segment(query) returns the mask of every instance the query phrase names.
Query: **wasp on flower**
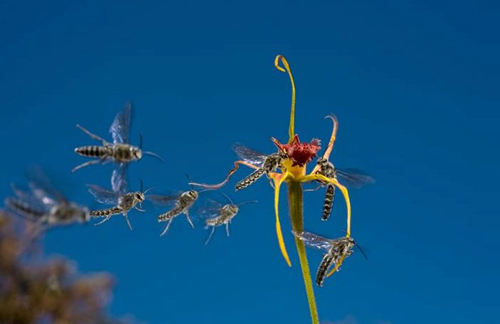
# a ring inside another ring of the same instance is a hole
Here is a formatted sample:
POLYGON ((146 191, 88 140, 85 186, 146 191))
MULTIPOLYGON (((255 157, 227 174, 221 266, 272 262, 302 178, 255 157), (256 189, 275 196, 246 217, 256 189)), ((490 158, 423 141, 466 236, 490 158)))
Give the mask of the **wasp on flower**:
POLYGON ((303 275, 312 320, 314 324, 319 323, 309 267, 306 255, 305 244, 307 240, 299 234, 303 232, 303 193, 302 184, 310 182, 318 183, 322 186, 327 186, 323 215, 323 219, 327 219, 331 212, 335 190, 339 188, 345 200, 347 213, 346 237, 336 240, 323 240, 328 243, 331 250, 318 275, 317 284, 321 285, 325 277, 330 275, 334 272, 327 273, 331 265, 335 264, 334 271, 340 267, 345 258, 350 255, 354 242, 351 237, 351 207, 348 189, 341 183, 342 179, 351 179, 355 186, 361 186, 374 180, 361 173, 354 173, 344 172, 335 168, 329 160, 336 138, 338 126, 338 122, 335 116, 326 116, 333 121, 333 130, 323 155, 317 156, 322 147, 319 139, 313 139, 309 142, 301 142, 295 131, 295 83, 288 62, 282 55, 278 55, 275 60, 275 66, 279 71, 288 73, 292 89, 292 96, 290 120, 287 143, 281 143, 277 138, 270 138, 279 151, 269 155, 262 154, 237 143, 233 148, 241 160, 234 162, 234 168, 230 170, 224 181, 218 184, 191 183, 193 185, 217 190, 226 184, 241 165, 254 169, 253 173, 236 183, 236 190, 242 189, 252 184, 265 174, 271 181, 274 189, 275 211, 275 223, 278 242, 283 256, 288 265, 292 266, 290 260, 282 234, 279 213, 279 201, 281 185, 286 181, 288 188, 288 196, 290 215, 296 246, 303 275), (310 173, 307 173, 307 165, 311 162, 318 157, 316 164, 310 173))
POLYGON ((340 270, 340 266, 346 258, 353 254, 353 248, 356 247, 367 260, 367 257, 363 250, 356 244, 352 237, 342 237, 338 239, 328 239, 313 233, 302 231, 304 232, 297 232, 293 231, 294 236, 304 242, 309 247, 324 251, 325 253, 317 271, 316 282, 321 288, 326 277, 329 276, 335 272, 340 270))

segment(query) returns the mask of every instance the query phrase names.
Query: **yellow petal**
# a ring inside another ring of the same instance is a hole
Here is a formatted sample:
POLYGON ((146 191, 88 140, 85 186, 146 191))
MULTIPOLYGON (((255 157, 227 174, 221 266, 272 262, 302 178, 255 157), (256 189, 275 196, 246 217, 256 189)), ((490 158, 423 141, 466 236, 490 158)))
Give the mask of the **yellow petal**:
POLYGON ((330 183, 334 185, 340 189, 344 197, 346 203, 347 213, 347 222, 346 237, 350 237, 351 233, 351 205, 348 191, 346 187, 339 183, 336 179, 332 179, 319 174, 310 174, 300 179, 301 182, 307 182, 317 180, 330 183))
POLYGON ((279 199, 280 187, 282 183, 288 174, 287 173, 280 175, 276 174, 273 178, 275 186, 275 208, 276 224, 276 228, 277 236, 281 252, 287 264, 291 267, 290 259, 287 252, 282 233, 281 228, 279 217, 279 199))
POLYGON ((284 72, 288 72, 291 84, 292 90, 291 115, 290 113, 289 137, 289 143, 292 141, 295 134, 294 130, 295 110, 295 101, 296 93, 294 81, 289 65, 287 61, 284 56, 280 55, 277 55, 275 59, 275 66, 279 71, 284 72), (280 61, 282 62, 285 68, 284 70, 280 65, 279 66, 280 61))

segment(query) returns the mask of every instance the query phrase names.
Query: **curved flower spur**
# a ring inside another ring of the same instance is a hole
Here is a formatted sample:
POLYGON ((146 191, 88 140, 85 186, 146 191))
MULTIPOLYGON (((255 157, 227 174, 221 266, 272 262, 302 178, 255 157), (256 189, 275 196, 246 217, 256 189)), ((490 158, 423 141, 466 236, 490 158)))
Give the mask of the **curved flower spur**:
MULTIPOLYGON (((278 241, 282 254, 288 265, 292 265, 283 238, 279 216, 279 201, 280 189, 283 182, 288 183, 288 197, 292 230, 296 233, 303 233, 303 193, 302 184, 309 182, 319 182, 321 186, 326 185, 340 190, 345 200, 347 209, 347 226, 345 240, 350 242, 351 230, 351 207, 348 189, 336 177, 341 174, 328 161, 335 142, 338 126, 337 119, 333 116, 327 116, 333 121, 333 130, 326 149, 311 172, 306 173, 306 166, 314 159, 321 148, 319 140, 315 139, 308 143, 300 141, 299 137, 295 132, 294 126, 295 120, 295 83, 288 62, 283 56, 278 55, 275 60, 275 66, 279 71, 288 73, 292 89, 292 98, 288 142, 284 144, 273 138, 271 139, 278 149, 277 153, 266 155, 239 145, 232 147, 241 159, 234 163, 234 168, 230 170, 226 178, 223 182, 214 185, 198 183, 192 183, 192 185, 213 189, 218 189, 225 185, 242 164, 255 170, 252 174, 237 183, 236 190, 242 189, 250 185, 265 174, 269 177, 274 188, 276 225, 278 241)), ((312 323, 317 324, 319 321, 304 241, 296 236, 295 241, 302 271, 311 315, 312 323)), ((370 177, 353 176, 360 183, 372 182, 370 177)), ((336 268, 340 267, 345 258, 339 258, 336 264, 336 268)), ((333 203, 331 188, 329 200, 333 203)), ((329 210, 325 210, 324 215, 329 214, 329 210)))

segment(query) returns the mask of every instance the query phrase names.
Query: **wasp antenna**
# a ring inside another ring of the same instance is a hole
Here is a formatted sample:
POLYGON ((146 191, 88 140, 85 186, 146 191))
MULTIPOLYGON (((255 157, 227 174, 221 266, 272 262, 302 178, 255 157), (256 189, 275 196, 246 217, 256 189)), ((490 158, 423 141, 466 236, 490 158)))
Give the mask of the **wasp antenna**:
POLYGON ((188 181, 188 183, 190 186, 193 191, 194 189, 192 183, 192 181, 188 173, 184 172, 185 175, 188 181))
POLYGON ((365 259, 366 260, 368 261, 368 257, 366 253, 364 251, 359 244, 355 243, 354 242, 355 247, 359 250, 365 259))
POLYGON ((150 191, 156 188, 156 186, 152 187, 151 187, 144 191, 143 194, 145 194, 150 191))
POLYGON ((256 200, 252 200, 250 201, 246 201, 242 203, 238 204, 238 206, 241 206, 252 203, 258 203, 258 201, 256 200))
POLYGON ((162 162, 164 162, 164 159, 159 155, 153 152, 149 151, 142 151, 143 155, 148 155, 156 158, 162 162))
POLYGON ((220 193, 225 196, 232 205, 234 204, 234 203, 230 197, 226 194, 223 192, 220 193))

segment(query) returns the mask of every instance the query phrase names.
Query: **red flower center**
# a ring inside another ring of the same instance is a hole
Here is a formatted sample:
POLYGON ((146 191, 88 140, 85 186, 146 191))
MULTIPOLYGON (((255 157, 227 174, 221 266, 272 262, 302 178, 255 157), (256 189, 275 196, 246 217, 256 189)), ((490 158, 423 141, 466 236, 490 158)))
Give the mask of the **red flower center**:
POLYGON ((289 144, 282 144, 276 139, 272 139, 275 145, 282 151, 286 153, 288 157, 292 162, 292 166, 298 165, 302 167, 306 164, 312 161, 312 160, 317 154, 317 153, 321 148, 320 140, 314 139, 309 143, 301 143, 297 134, 289 144))

